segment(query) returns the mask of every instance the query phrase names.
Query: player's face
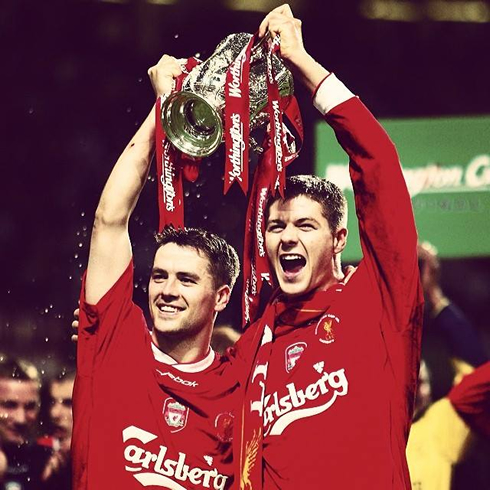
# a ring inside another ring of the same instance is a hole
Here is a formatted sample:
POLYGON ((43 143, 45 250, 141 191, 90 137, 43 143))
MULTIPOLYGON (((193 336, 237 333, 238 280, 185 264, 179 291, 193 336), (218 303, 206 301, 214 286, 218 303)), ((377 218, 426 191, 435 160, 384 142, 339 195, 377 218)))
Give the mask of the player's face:
POLYGON ((50 391, 51 400, 50 411, 50 417, 53 430, 53 436, 59 439, 66 439, 71 438, 73 422, 72 411, 72 406, 73 380, 64 380, 66 381, 54 382, 52 383, 50 391))
POLYGON ((273 268, 281 290, 289 296, 299 296, 314 290, 319 290, 328 287, 333 278, 333 256, 342 250, 345 245, 345 234, 334 236, 331 231, 327 220, 322 213, 321 205, 308 197, 301 195, 285 202, 279 200, 273 203, 270 208, 266 231, 266 246, 269 260, 273 268))
POLYGON ((40 400, 39 395, 39 387, 37 383, 33 381, 27 381, 15 379, 0 379, 0 441, 12 444, 22 444, 27 441, 35 425, 39 411, 40 400))
POLYGON ((210 264, 206 257, 193 248, 179 246, 173 243, 168 243, 159 248, 156 253, 149 285, 149 304, 155 330, 160 333, 184 337, 193 337, 206 330, 210 336, 216 313, 225 308, 229 298, 230 289, 227 285, 216 288, 209 270, 210 264))

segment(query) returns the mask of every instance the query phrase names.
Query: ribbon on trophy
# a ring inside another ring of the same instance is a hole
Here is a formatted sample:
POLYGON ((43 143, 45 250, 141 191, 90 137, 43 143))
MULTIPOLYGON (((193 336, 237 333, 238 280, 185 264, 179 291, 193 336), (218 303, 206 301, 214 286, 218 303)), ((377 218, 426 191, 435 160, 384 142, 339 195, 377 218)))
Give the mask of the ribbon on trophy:
MULTIPOLYGON (((181 152, 172 145, 163 128, 161 121, 162 106, 169 94, 157 97, 155 109, 156 123, 155 127, 157 179, 158 187, 159 231, 162 231, 164 227, 170 225, 176 228, 184 228, 183 188, 183 177, 190 181, 195 181, 198 175, 198 167, 200 160, 189 156, 181 152)), ((172 92, 180 91, 184 79, 192 69, 201 62, 193 57, 188 59, 182 67, 182 74, 175 79, 175 84, 172 92)))
MULTIPOLYGON (((263 144, 265 150, 255 172, 247 209, 244 238, 243 267, 242 312, 242 326, 244 327, 254 321, 257 316, 261 289, 265 281, 272 286, 272 274, 266 254, 265 241, 266 220, 265 214, 266 206, 271 196, 282 190, 275 185, 281 179, 277 166, 277 156, 276 149, 271 136, 267 135, 263 144)), ((298 136, 299 144, 297 145, 293 136, 283 123, 283 137, 282 144, 285 168, 298 156, 303 140, 303 126, 298 104, 294 96, 281 98, 281 111, 287 118, 298 136)))
MULTIPOLYGON (((263 146, 264 150, 255 172, 247 210, 244 239, 242 310, 243 325, 250 323, 256 316, 261 288, 264 281, 272 284, 271 275, 265 251, 265 223, 264 214, 265 206, 271 194, 278 192, 283 196, 285 184, 285 167, 297 157, 303 138, 303 128, 298 105, 294 96, 288 95, 281 97, 279 84, 276 78, 273 63, 273 55, 280 49, 280 35, 272 39, 268 36, 260 43, 266 43, 266 70, 268 129, 263 146), (286 113, 300 140, 297 148, 292 134, 283 123, 283 113, 286 113)), ((257 38, 257 33, 250 40, 231 64, 226 74, 224 119, 226 152, 225 161, 224 194, 226 194, 234 182, 238 182, 244 193, 248 191, 248 159, 250 118, 249 85, 250 60, 257 38)))
POLYGON ((251 52, 256 39, 255 34, 231 64, 226 73, 224 118, 225 140, 226 151, 225 156, 224 194, 228 192, 232 184, 237 180, 245 195, 248 191, 248 170, 250 117, 249 76, 251 52))

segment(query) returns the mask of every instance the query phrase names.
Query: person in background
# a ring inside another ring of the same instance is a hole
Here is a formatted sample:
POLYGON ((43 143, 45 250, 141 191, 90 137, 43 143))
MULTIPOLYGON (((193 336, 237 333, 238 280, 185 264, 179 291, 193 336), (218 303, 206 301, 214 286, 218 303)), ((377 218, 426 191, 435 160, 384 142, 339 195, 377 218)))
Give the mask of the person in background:
POLYGON ((72 404, 73 387, 76 373, 74 369, 62 369, 59 374, 49 381, 47 389, 48 416, 47 425, 47 435, 37 440, 38 444, 49 448, 53 452, 47 463, 42 476, 45 487, 51 490, 71 490, 71 459, 70 450, 73 427, 72 404))
POLYGON ((444 292, 440 282, 441 267, 436 247, 426 241, 419 243, 417 249, 421 274, 421 281, 424 293, 425 305, 424 331, 422 349, 422 356, 425 360, 431 373, 432 382, 439 386, 432 386, 436 399, 446 395, 453 383, 454 374, 449 363, 444 362, 444 357, 461 359, 475 368, 490 359, 483 348, 483 344, 477 332, 461 309, 451 301, 444 292), (440 356, 433 360, 430 354, 430 350, 438 352, 440 356), (450 373, 439 374, 434 371, 441 367, 450 373), (448 379, 448 386, 444 388, 444 380, 445 374, 448 379))
POLYGON ((447 344, 451 358, 450 374, 453 378, 453 387, 445 396, 434 398, 433 393, 433 374, 427 362, 422 361, 419 376, 419 381, 414 418, 407 447, 407 456, 411 477, 413 490, 450 490, 454 467, 465 459, 476 434, 490 435, 490 368, 487 355, 483 348, 477 332, 462 311, 446 297, 440 283, 440 264, 435 247, 426 241, 418 244, 418 253, 422 284, 426 303, 426 314, 424 325, 426 335, 432 335, 434 342, 447 344))
POLYGON ((455 368, 457 375, 456 380, 460 380, 451 390, 447 396, 430 404, 430 383, 428 371, 422 363, 416 411, 407 446, 407 457, 413 490, 450 490, 454 466, 463 460, 475 433, 490 437, 490 361, 475 369, 460 361, 455 361, 455 368))
POLYGON ((40 489, 42 474, 50 455, 50 451, 35 443, 35 438, 38 427, 38 418, 40 407, 40 399, 41 379, 37 368, 30 362, 0 354, 0 447, 6 459, 6 467, 1 488, 5 489, 14 488, 18 490, 40 489))

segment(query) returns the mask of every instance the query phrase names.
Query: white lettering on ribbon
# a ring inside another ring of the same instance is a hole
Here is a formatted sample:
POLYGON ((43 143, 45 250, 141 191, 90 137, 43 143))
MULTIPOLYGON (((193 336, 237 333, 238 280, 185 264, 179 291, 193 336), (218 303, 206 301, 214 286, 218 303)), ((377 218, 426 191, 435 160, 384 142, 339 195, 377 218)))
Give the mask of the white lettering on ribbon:
POLYGON ((245 144, 243 134, 243 124, 241 120, 240 114, 236 113, 231 114, 232 126, 230 129, 230 134, 232 141, 232 145, 230 149, 229 159, 232 164, 232 168, 229 172, 229 181, 232 182, 235 178, 241 182, 243 179, 243 153, 245 148, 245 144))

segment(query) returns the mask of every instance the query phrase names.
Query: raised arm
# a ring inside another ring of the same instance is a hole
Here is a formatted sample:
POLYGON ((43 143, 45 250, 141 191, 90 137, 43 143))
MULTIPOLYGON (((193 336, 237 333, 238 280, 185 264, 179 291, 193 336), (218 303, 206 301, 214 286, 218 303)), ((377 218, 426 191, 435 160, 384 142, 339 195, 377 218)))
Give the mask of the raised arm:
POLYGON ((355 195, 356 213, 359 219, 360 235, 364 258, 364 266, 372 278, 373 287, 379 288, 388 322, 397 330, 402 330, 411 323, 414 314, 420 315, 412 307, 420 302, 416 248, 417 237, 410 199, 403 176, 396 149, 388 135, 365 106, 331 73, 316 62, 305 50, 301 36, 301 22, 293 17, 290 7, 284 4, 270 13, 265 19, 259 31, 262 35, 268 30, 281 36, 281 55, 294 73, 314 95, 314 103, 324 116, 325 120, 334 130, 340 144, 349 157, 349 167, 355 195))
MULTIPOLYGON (((132 255, 128 226, 130 217, 135 207, 141 191, 146 182, 154 146, 155 117, 153 108, 144 122, 133 137, 118 159, 108 179, 103 191, 96 211, 91 240, 85 292, 87 303, 96 304, 112 286, 128 265, 132 255)), ((182 69, 175 58, 164 55, 159 62, 148 71, 156 95, 162 95, 171 91, 174 77, 180 75, 182 69)))

